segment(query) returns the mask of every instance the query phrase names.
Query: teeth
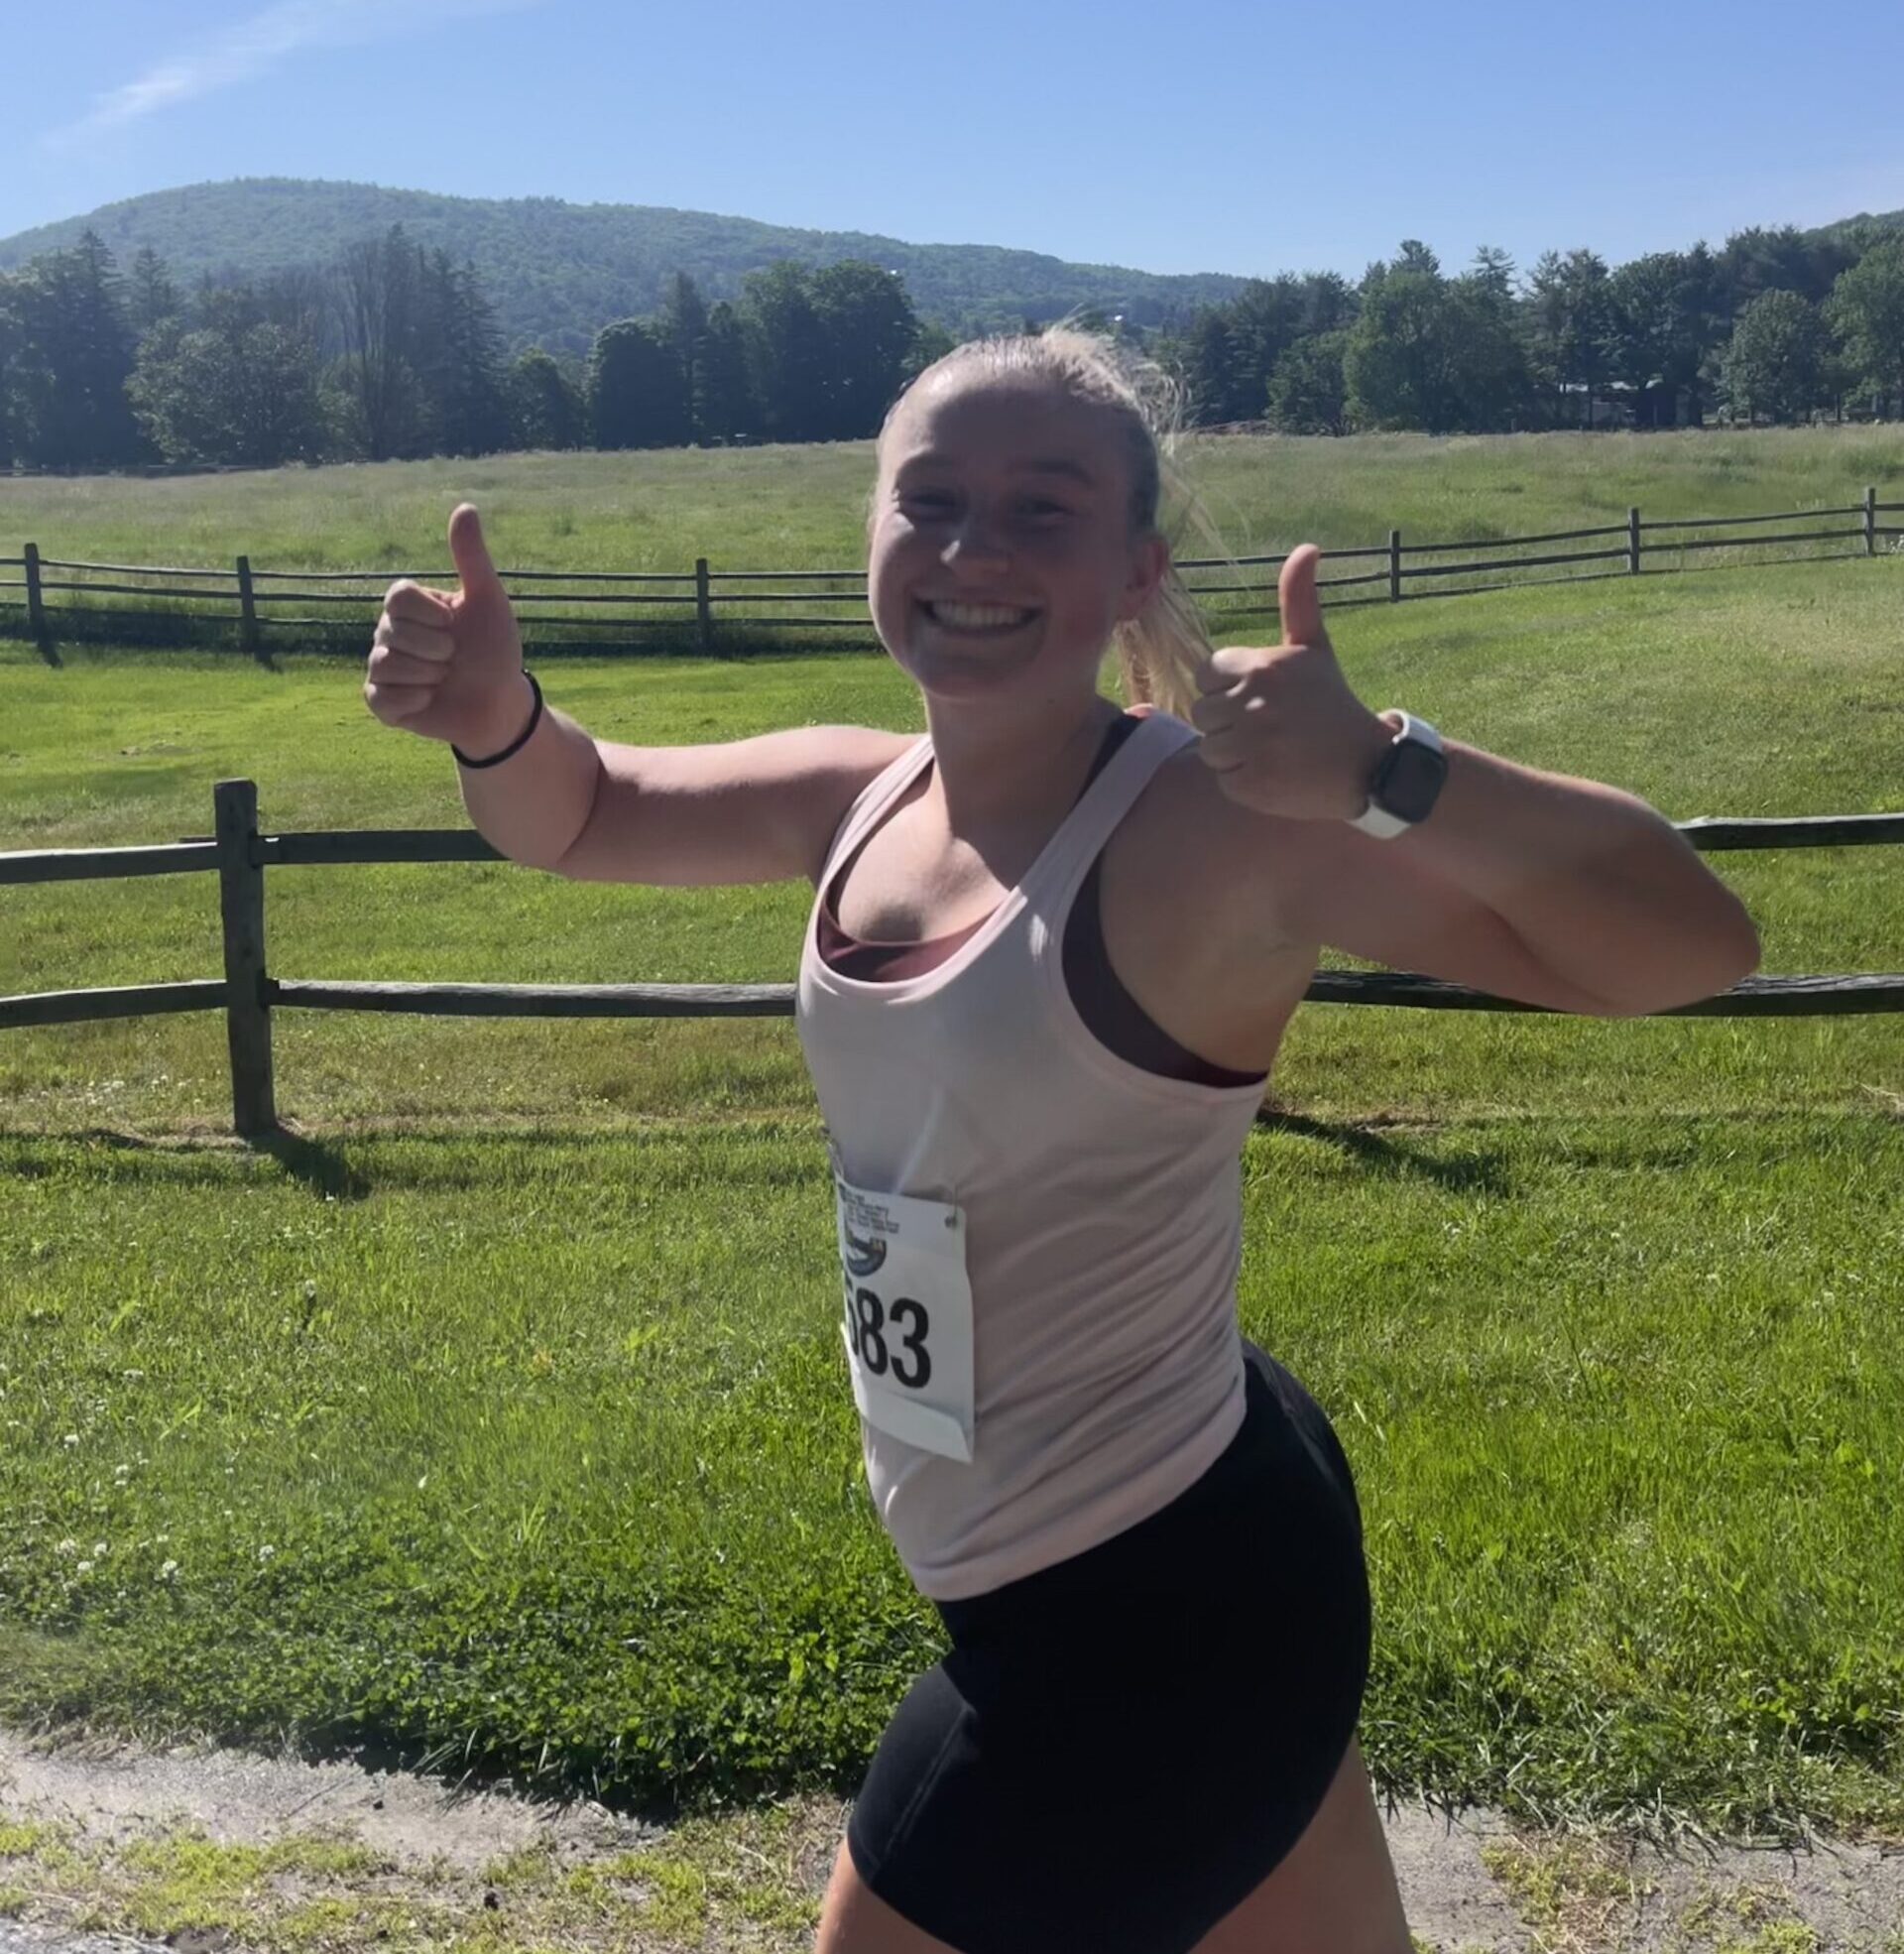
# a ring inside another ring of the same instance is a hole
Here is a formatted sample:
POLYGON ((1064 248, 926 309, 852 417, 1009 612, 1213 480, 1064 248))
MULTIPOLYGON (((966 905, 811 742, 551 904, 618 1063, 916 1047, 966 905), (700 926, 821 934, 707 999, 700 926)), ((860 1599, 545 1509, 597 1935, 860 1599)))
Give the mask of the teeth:
POLYGON ((935 602, 925 607, 936 622, 957 628, 982 629, 1021 625, 1036 614, 1030 610, 998 606, 935 602))

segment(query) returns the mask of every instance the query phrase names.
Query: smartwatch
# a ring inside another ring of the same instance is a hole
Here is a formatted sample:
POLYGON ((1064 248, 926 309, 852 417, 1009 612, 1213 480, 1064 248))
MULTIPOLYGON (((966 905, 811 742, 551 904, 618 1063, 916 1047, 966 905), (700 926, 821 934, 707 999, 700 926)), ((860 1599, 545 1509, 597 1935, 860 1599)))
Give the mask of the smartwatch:
POLYGON ((1385 713, 1400 718, 1401 728, 1383 755, 1368 784, 1367 806, 1350 824, 1365 833, 1380 839, 1394 838, 1425 819, 1439 795, 1447 775, 1448 763, 1440 736, 1433 726, 1399 708, 1386 708, 1385 713))

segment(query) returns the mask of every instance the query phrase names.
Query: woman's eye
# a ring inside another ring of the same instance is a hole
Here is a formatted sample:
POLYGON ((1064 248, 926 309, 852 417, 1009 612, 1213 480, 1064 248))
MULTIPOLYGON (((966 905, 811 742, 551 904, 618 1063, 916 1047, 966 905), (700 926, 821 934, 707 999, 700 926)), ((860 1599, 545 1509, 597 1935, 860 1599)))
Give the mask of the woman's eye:
POLYGON ((1023 513, 1034 520, 1046 520, 1064 517, 1070 513, 1067 505, 1045 498, 1030 498, 1020 505, 1023 513))
POLYGON ((910 490, 902 493, 899 499, 902 507, 909 512, 928 514, 942 513, 952 507, 953 499, 947 492, 934 490, 910 490))

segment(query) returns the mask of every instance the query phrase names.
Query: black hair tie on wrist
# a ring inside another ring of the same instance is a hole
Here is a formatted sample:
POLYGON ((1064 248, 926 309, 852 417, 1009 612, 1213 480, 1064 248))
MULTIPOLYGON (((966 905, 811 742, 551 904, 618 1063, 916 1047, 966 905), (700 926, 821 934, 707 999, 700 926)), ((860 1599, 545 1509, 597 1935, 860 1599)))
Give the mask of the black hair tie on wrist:
POLYGON ((519 736, 500 752, 483 759, 472 759, 452 743, 452 752, 457 762, 465 768, 479 769, 494 766, 509 758, 522 748, 533 734, 542 715, 543 705, 541 689, 534 673, 525 669, 523 674, 531 684, 535 699, 533 710, 528 724, 519 736))

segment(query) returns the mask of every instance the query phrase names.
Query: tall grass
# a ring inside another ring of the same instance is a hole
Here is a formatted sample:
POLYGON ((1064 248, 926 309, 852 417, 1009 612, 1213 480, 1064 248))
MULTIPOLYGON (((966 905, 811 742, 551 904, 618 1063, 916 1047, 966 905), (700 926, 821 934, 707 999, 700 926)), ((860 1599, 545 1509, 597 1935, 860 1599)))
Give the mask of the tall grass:
MULTIPOLYGON (((31 540, 56 558, 226 567, 242 551, 259 567, 418 569, 447 565, 444 523, 456 500, 478 502, 499 562, 537 568, 687 571, 704 555, 719 569, 853 568, 864 562, 864 515, 874 471, 871 442, 730 450, 553 454, 363 464, 164 479, 0 477, 0 555, 31 540)), ((1904 500, 1904 427, 1720 432, 1524 436, 1191 437, 1180 460, 1230 553, 1275 553, 1306 540, 1340 548, 1380 546, 1395 526, 1412 542, 1510 536, 1621 521, 1634 504, 1650 519, 1852 506, 1870 483, 1897 488, 1883 499, 1904 500)), ((1183 532, 1180 554, 1211 553, 1197 531, 1183 532)))

